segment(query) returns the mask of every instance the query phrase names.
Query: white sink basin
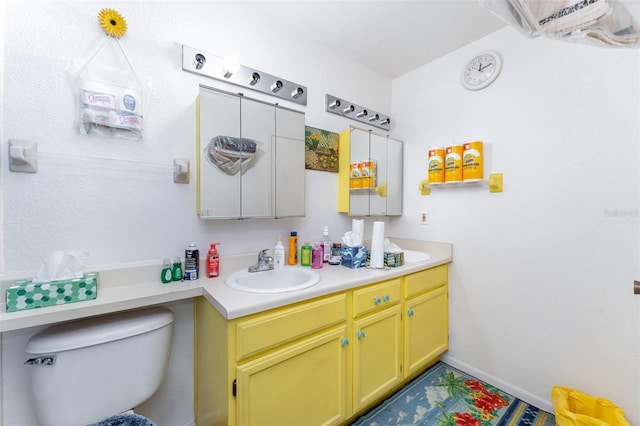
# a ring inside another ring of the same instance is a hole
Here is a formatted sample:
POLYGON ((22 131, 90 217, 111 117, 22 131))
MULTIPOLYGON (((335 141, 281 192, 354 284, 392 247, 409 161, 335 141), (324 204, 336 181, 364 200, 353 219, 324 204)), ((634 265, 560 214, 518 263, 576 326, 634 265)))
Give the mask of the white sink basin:
POLYGON ((432 257, 429 254, 417 251, 408 250, 404 250, 404 259, 405 263, 409 263, 428 260, 432 257))
POLYGON ((286 267, 282 269, 257 272, 239 271, 232 274, 226 278, 225 284, 234 289, 247 292, 258 293, 277 293, 293 291, 304 289, 315 285, 320 281, 320 277, 318 273, 310 268, 297 267, 286 267))

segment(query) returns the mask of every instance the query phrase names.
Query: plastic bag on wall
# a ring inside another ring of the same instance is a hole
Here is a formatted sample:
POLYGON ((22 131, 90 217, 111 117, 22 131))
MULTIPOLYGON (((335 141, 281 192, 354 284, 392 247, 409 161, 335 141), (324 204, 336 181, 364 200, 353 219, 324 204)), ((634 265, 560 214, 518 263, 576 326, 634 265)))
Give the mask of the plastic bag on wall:
POLYGON ((204 155, 208 162, 213 165, 226 174, 231 176, 236 174, 240 171, 244 174, 258 152, 260 146, 260 142, 245 138, 238 138, 220 135, 211 139, 210 143, 204 148, 204 155))
POLYGON ((143 127, 144 107, 148 102, 151 89, 151 82, 144 84, 138 76, 132 66, 118 39, 107 37, 87 62, 77 67, 71 66, 68 71, 76 100, 76 126, 81 134, 90 136, 113 137, 129 139, 141 139, 143 135, 143 127), (112 52, 108 52, 107 44, 110 40, 112 52))
POLYGON ((479 4, 522 33, 531 37, 542 35, 552 38, 571 42, 591 44, 606 47, 637 47, 640 43, 640 28, 637 22, 637 6, 631 3, 612 0, 478 0, 479 4))

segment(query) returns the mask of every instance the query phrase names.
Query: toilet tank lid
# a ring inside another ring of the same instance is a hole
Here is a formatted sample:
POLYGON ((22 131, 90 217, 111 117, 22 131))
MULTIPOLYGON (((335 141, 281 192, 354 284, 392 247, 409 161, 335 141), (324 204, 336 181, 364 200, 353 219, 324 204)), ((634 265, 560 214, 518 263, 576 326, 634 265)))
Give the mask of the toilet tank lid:
POLYGON ((170 310, 163 308, 151 308, 96 317, 52 326, 32 336, 25 349, 28 354, 48 354, 91 346, 118 340, 150 332, 168 325, 174 321, 174 315, 170 310))

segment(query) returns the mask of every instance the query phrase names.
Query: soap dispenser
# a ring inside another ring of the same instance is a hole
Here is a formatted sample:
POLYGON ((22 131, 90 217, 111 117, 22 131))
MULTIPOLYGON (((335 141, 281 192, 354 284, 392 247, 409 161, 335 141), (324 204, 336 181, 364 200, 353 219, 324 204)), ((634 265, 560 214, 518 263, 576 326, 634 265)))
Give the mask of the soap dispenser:
POLYGON ((184 279, 183 275, 182 262, 180 257, 176 256, 174 260, 173 267, 172 266, 173 281, 183 281, 184 279))
POLYGON ((311 266, 311 261, 312 247, 307 240, 301 248, 301 266, 311 266))
POLYGON ((207 255, 206 262, 206 273, 208 278, 214 278, 219 276, 219 255, 217 251, 216 245, 221 243, 210 243, 210 248, 207 255))
POLYGON ((172 268, 171 260, 169 258, 165 258, 163 262, 163 268, 161 272, 161 280, 164 284, 172 282, 173 279, 172 268))
POLYGON ((315 269, 319 269, 323 267, 323 247, 320 242, 315 242, 313 246, 312 247, 312 258, 311 267, 315 269))

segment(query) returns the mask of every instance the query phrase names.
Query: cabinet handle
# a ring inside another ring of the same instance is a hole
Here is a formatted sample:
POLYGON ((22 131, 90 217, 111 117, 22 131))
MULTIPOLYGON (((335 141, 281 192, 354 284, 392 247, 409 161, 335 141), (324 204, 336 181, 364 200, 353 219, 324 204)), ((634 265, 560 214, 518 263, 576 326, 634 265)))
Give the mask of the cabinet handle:
POLYGON ((388 302, 390 300, 390 296, 388 295, 384 295, 383 298, 384 302, 388 302))
POLYGON ((381 299, 379 297, 375 297, 374 300, 374 304, 377 305, 381 303, 381 299))
POLYGON ((414 312, 411 308, 408 312, 408 316, 411 317, 414 315, 414 312))
POLYGON ((349 339, 347 338, 342 338, 341 342, 341 346, 344 347, 346 347, 349 343, 349 339))
POLYGON ((361 339, 365 337, 365 332, 363 331, 359 331, 357 334, 358 339, 361 339))

